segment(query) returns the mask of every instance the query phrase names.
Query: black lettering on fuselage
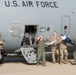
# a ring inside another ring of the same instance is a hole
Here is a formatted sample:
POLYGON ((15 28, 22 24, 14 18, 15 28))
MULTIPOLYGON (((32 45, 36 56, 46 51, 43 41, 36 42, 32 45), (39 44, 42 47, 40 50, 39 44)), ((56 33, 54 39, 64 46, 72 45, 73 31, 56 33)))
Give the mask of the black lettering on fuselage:
POLYGON ((11 0, 13 1, 7 0, 9 1, 4 1, 5 6, 7 7, 36 7, 49 8, 59 8, 57 4, 57 2, 53 2, 43 1, 38 1, 32 2, 34 1, 29 1, 25 0, 21 1, 22 2, 18 4, 18 1, 16 0, 11 0), (34 5, 34 3, 35 3, 35 4, 34 5), (36 5, 37 6, 35 6, 35 5, 36 5))
POLYGON ((36 1, 36 3, 37 7, 41 7, 46 8, 44 7, 49 8, 58 8, 57 3, 58 2, 52 2, 42 1, 38 2, 40 1, 36 1))
POLYGON ((4 1, 6 7, 10 7, 10 1, 4 1))
POLYGON ((32 1, 28 1, 29 3, 29 7, 33 7, 33 2, 32 1))
POLYGON ((57 2, 53 2, 56 9, 57 7, 58 9, 57 2))
POLYGON ((33 2, 31 1, 25 1, 27 2, 23 1, 22 2, 22 7, 33 7, 33 2))
POLYGON ((39 1, 36 1, 36 4, 38 8, 39 6, 39 1))
POLYGON ((45 7, 45 4, 42 0, 41 2, 41 6, 44 7, 45 7))
POLYGON ((18 6, 17 1, 14 1, 12 2, 14 7, 17 7, 18 6))
POLYGON ((24 7, 28 6, 28 4, 26 5, 24 1, 22 1, 22 7, 24 7))
POLYGON ((48 2, 45 2, 46 7, 50 7, 49 6, 48 2))
POLYGON ((54 2, 49 2, 49 6, 52 8, 54 8, 55 7, 53 3, 54 2))

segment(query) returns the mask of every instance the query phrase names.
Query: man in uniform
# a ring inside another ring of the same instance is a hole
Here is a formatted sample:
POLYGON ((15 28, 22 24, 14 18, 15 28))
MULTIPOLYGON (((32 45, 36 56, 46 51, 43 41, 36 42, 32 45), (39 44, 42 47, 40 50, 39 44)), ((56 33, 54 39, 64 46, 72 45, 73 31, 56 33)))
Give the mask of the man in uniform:
POLYGON ((42 63, 41 62, 42 66, 45 66, 46 61, 45 56, 45 46, 42 34, 41 36, 38 37, 36 42, 37 42, 38 49, 37 50, 37 65, 41 64, 40 63, 40 59, 42 63))
POLYGON ((24 36, 23 41, 23 46, 32 46, 32 42, 31 37, 29 34, 30 33, 26 33, 24 36))
POLYGON ((54 44, 52 45, 51 46, 52 58, 54 65, 56 61, 55 54, 56 52, 57 56, 57 60, 59 60, 59 56, 58 45, 57 46, 59 39, 57 36, 57 32, 55 30, 53 34, 53 35, 50 40, 52 43, 54 40, 54 44))
MULTIPOLYGON (((72 65, 76 65, 76 49, 73 53, 74 61, 71 62, 72 65)), ((71 44, 75 46, 76 46, 76 38, 73 38, 71 44)))
POLYGON ((2 57, 1 52, 3 48, 3 41, 1 39, 1 33, 0 35, 0 60, 2 57))
POLYGON ((60 36, 60 42, 59 40, 60 44, 60 47, 59 45, 60 49, 60 64, 62 64, 63 62, 63 57, 65 61, 64 62, 64 64, 68 64, 68 60, 67 62, 68 57, 68 53, 67 49, 66 42, 63 38, 64 38, 64 35, 62 33, 60 36), (64 58, 64 56, 65 56, 65 57, 64 58))
POLYGON ((71 62, 72 65, 76 65, 76 49, 73 54, 74 58, 74 61, 71 62))

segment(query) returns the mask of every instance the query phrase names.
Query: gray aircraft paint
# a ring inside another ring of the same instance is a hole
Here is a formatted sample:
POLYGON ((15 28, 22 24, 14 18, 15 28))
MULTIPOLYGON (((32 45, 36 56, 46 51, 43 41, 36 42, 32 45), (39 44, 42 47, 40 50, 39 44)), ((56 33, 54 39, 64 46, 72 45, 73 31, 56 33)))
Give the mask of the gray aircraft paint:
POLYGON ((57 31, 59 37, 60 34, 65 32, 64 30, 64 26, 67 24, 69 24, 67 29, 66 30, 66 34, 70 36, 71 37, 75 37, 76 32, 75 28, 76 20, 75 22, 76 18, 76 3, 75 5, 76 1, 75 0, 71 1, 73 0, 68 1, 70 0, 63 1, 65 0, 0 0, 0 33, 2 34, 2 38, 5 44, 4 47, 4 51, 10 51, 15 50, 19 48, 20 48, 20 47, 24 33, 25 25, 38 25, 38 30, 36 38, 37 37, 40 35, 43 35, 45 39, 49 34, 51 36, 53 33, 53 31, 57 31), (50 28, 50 29, 48 32, 47 29, 49 26, 50 28), (65 18, 68 16, 69 18, 69 20, 65 18), (27 3, 30 2, 30 5, 27 3), (64 19, 61 18, 64 17, 64 19), (67 21, 64 20, 66 19, 67 21))

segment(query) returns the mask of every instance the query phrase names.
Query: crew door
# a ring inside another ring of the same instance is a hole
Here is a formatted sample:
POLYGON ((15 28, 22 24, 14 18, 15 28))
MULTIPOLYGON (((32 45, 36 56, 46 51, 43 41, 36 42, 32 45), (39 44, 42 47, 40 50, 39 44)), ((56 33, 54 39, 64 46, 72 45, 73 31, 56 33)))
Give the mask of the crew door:
POLYGON ((70 33, 71 21, 70 16, 69 16, 65 15, 67 16, 62 16, 61 19, 61 34, 68 35, 70 35, 70 33))
POLYGON ((32 41, 32 45, 33 43, 34 45, 35 37, 37 34, 38 25, 25 25, 25 30, 24 34, 28 33, 31 37, 32 41))

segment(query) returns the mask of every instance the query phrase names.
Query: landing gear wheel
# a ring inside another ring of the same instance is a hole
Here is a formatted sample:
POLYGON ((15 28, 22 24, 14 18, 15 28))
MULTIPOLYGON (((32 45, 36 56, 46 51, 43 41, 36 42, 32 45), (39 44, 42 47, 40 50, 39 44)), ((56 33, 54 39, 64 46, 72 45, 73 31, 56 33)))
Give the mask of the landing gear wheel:
POLYGON ((4 56, 1 52, 1 49, 0 52, 0 62, 1 64, 4 58, 4 56))

